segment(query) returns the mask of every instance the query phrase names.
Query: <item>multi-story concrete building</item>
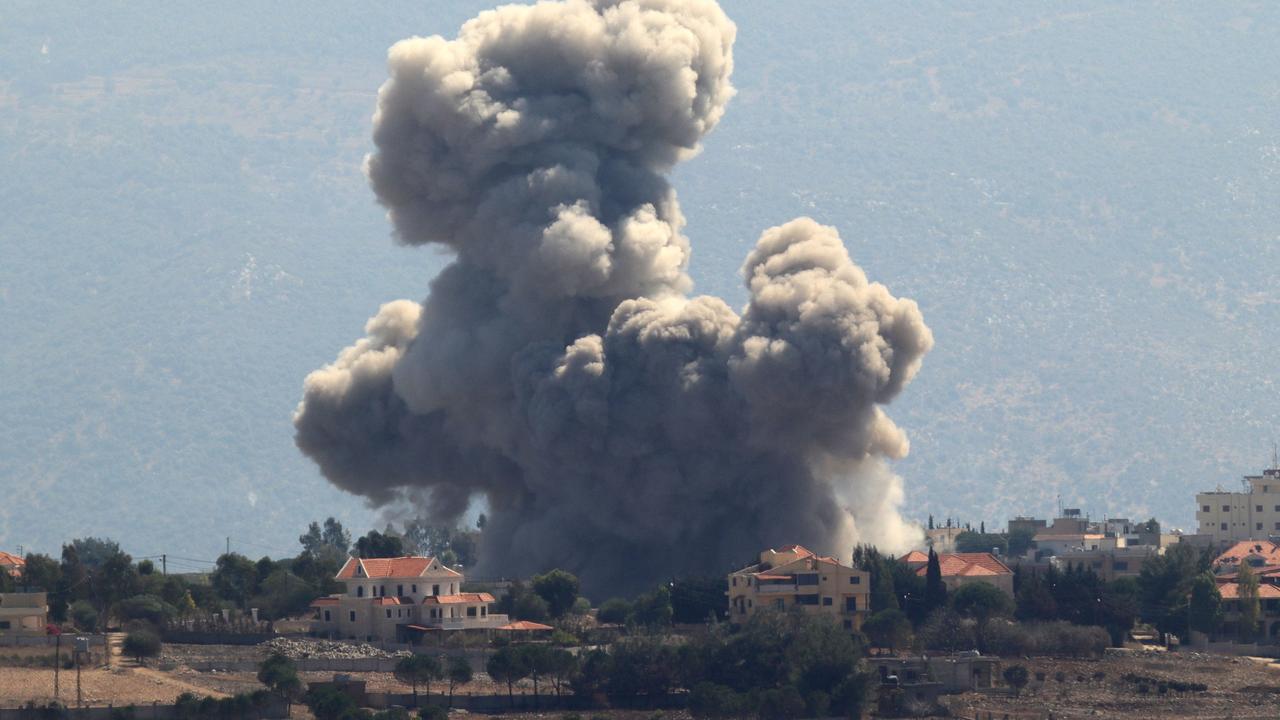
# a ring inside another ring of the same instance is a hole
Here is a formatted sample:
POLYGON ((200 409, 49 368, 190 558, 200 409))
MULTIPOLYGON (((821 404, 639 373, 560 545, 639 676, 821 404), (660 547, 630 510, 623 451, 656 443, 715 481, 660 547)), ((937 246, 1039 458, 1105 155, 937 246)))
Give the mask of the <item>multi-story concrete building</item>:
POLYGON ((1122 577, 1137 577, 1141 572, 1143 566, 1150 560, 1163 554, 1166 549, 1153 545, 1126 545, 1123 538, 1105 538, 1120 542, 1108 544, 1100 548, 1071 550, 1049 558, 1051 564, 1060 570, 1066 570, 1070 567, 1084 567, 1092 570, 1103 580, 1109 582, 1122 577))
POLYGON ((42 635, 46 633, 48 608, 46 592, 33 592, 31 593, 0 593, 0 637, 42 635))
POLYGON ((869 608, 870 582, 868 573, 841 564, 833 558, 819 556, 797 544, 780 549, 761 552, 759 562, 728 575, 730 620, 736 623, 744 622, 756 612, 765 608, 787 609, 798 607, 806 611, 827 614, 841 621, 844 629, 859 630, 869 608))
POLYGON ((508 623, 507 615, 489 612, 494 597, 487 593, 465 593, 460 590, 465 576, 430 557, 401 557, 381 559, 350 558, 335 577, 347 587, 346 592, 319 598, 314 603, 313 632, 336 638, 406 642, 416 639, 426 632, 442 630, 496 629, 508 623))
POLYGON ((1211 536, 1217 544, 1221 544, 1280 535, 1280 469, 1272 468, 1263 471, 1261 475, 1243 477, 1243 492, 1232 492, 1221 489, 1196 494, 1198 534, 1211 536))

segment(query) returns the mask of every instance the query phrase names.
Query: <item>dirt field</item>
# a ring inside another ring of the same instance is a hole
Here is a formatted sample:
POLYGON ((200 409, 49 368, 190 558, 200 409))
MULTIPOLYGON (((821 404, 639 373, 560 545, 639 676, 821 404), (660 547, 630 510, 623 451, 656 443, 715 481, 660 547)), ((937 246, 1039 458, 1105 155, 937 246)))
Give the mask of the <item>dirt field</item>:
POLYGON ((973 693, 943 698, 957 717, 985 719, 990 711, 996 719, 1008 712, 1010 719, 1053 718, 1057 720, 1072 720, 1078 718, 1123 718, 1127 720, 1208 720, 1280 717, 1280 670, 1268 660, 1187 654, 1165 654, 1128 657, 1108 657, 1099 661, 1021 660, 1031 673, 1044 672, 1046 679, 1041 687, 1027 687, 1019 698, 986 696, 973 693), (1162 681, 1201 682, 1209 687, 1205 692, 1159 692, 1158 683, 1162 681), (1147 682, 1147 694, 1140 693, 1139 683, 1123 680, 1124 675, 1137 675, 1157 682, 1147 682))
MULTIPOLYGON (((208 687, 187 682, 183 678, 148 668, 120 668, 109 670, 93 668, 81 670, 82 697, 86 704, 99 705, 113 704, 117 706, 131 704, 168 703, 184 692, 219 695, 223 694, 208 687)), ((38 703, 54 700, 54 675, 52 669, 0 667, 0 706, 15 707, 34 700, 38 703)), ((63 704, 73 705, 76 697, 76 675, 74 670, 60 672, 60 697, 63 704)))

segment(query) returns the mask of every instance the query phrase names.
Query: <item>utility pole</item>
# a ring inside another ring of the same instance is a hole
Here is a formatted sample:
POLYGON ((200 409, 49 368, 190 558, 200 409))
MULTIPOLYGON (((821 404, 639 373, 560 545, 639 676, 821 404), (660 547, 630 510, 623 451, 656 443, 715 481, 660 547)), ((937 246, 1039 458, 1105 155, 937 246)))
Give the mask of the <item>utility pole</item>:
POLYGON ((226 554, 230 555, 230 540, 229 535, 226 539, 226 554))
POLYGON ((162 575, 167 576, 167 554, 162 554, 161 559, 162 557, 162 575))

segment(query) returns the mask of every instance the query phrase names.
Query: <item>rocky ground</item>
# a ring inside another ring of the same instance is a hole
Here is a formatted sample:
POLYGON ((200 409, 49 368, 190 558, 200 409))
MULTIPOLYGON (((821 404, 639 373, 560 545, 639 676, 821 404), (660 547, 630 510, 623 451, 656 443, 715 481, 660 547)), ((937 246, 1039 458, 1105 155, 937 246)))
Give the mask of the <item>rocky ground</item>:
MULTIPOLYGON (((1019 661, 1032 674, 1044 673, 1044 683, 1034 682, 1017 697, 994 696, 971 693, 943 698, 955 716, 969 718, 1008 717, 1012 720, 1098 718, 1123 718, 1127 720, 1202 720, 1225 718, 1280 718, 1280 670, 1268 660, 1216 656, 1193 653, 1139 653, 1088 661, 1033 659, 1019 661), (1206 689, 1178 691, 1179 683, 1202 683, 1206 689)), ((1005 667, 1018 661, 1005 661, 1005 667)))

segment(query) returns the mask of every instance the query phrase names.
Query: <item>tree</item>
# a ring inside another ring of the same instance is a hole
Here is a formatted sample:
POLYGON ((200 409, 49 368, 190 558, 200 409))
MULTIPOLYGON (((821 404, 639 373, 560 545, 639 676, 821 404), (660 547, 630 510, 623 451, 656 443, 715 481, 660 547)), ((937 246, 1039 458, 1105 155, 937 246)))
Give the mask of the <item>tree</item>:
POLYGON ((1098 620, 1110 635, 1113 646, 1122 647, 1126 636, 1134 624, 1140 611, 1140 589, 1135 579, 1126 577, 1117 579, 1104 588, 1098 620))
POLYGON ((350 533, 344 529, 341 523, 331 516, 325 520, 322 535, 322 539, 325 544, 335 547, 345 553, 350 549, 351 541, 350 533))
POLYGON ((1216 633, 1221 623, 1222 618, 1221 597, 1216 581, 1210 573, 1206 572, 1196 577, 1192 583, 1189 605, 1189 623, 1190 629, 1209 635, 1216 633))
POLYGON ((570 573, 559 569, 554 569, 544 574, 534 576, 531 583, 534 592, 546 602, 550 617, 558 619, 571 609, 578 595, 580 586, 578 578, 570 573))
POLYGON ((554 688, 557 696, 561 696, 563 688, 574 675, 578 667, 578 657, 571 652, 562 648, 555 648, 550 651, 549 663, 547 669, 547 673, 552 679, 554 688))
POLYGON ((82 600, 74 603, 70 606, 69 615, 71 619, 75 624, 76 628, 85 632, 94 632, 97 627, 99 616, 91 603, 82 600))
POLYGON ((728 616, 728 578, 722 574, 715 576, 687 577, 673 581, 670 588, 673 622, 688 624, 706 623, 711 618, 722 619, 728 616))
POLYGON ((396 678, 401 682, 411 684, 414 700, 414 707, 418 706, 418 697, 417 688, 420 683, 425 684, 427 695, 430 696, 430 684, 433 679, 443 679, 443 667, 441 661, 436 657, 420 654, 414 654, 400 659, 396 664, 393 671, 396 678))
POLYGON ((999 554, 1008 554, 1008 540, 1000 534, 988 534, 984 532, 975 532, 967 530, 958 534, 955 539, 957 551, 966 553, 995 552, 999 554))
POLYGON ((531 592, 524 592, 515 599, 511 613, 515 619, 542 623, 550 619, 550 611, 547 602, 540 596, 531 592))
POLYGON ((1007 552, 1010 557, 1023 557, 1032 546, 1034 541, 1035 531, 1027 528, 1018 528, 1008 533, 1007 538, 1007 552))
POLYGON ((974 581, 961 586, 951 595, 951 607, 962 616, 973 618, 980 626, 991 618, 1009 615, 1012 611, 1012 603, 1008 596, 996 586, 986 582, 974 581))
POLYGON ((1058 611, 1051 587, 1057 576, 1056 570, 1051 564, 1044 578, 1034 571, 1027 577, 1022 578, 1017 592, 1015 616, 1022 621, 1038 620, 1043 621, 1050 621, 1058 618, 1058 611))
POLYGON ((210 578, 211 585, 220 597, 235 604, 243 609, 254 591, 258 582, 257 567, 253 561, 237 553, 228 553, 219 557, 210 578))
POLYGON ((169 605, 159 598, 151 595, 139 595, 121 601, 114 606, 113 615, 123 622, 138 620, 144 621, 158 627, 163 625, 177 615, 177 609, 169 605))
POLYGON ((910 646, 912 626, 908 618, 902 611, 895 609, 887 609, 873 614, 863 623, 862 631, 875 646, 888 649, 892 654, 896 649, 910 646))
POLYGON ((528 644, 515 646, 522 657, 522 662, 528 670, 534 686, 535 706, 540 696, 540 679, 544 676, 550 674, 553 667, 553 648, 547 645, 539 644, 528 644))
POLYGON ((929 530, 935 529, 934 518, 932 514, 928 514, 928 519, 927 526, 929 530))
POLYGON ((1238 615, 1237 632, 1240 642, 1249 642, 1256 639, 1261 611, 1260 604, 1258 576, 1247 563, 1242 561, 1238 564, 1237 579, 1238 595, 1237 599, 1238 615))
POLYGON ((370 532, 356 541, 355 548, 355 554, 362 558, 387 558, 400 557, 404 555, 402 539, 398 536, 381 533, 372 529, 370 532))
POLYGON ((624 624, 631 611, 631 606, 629 602, 622 598, 611 598, 600 605, 597 614, 597 619, 600 623, 613 624, 624 624))
POLYGON ((137 573, 141 576, 146 576, 154 574, 155 569, 154 564, 151 560, 147 559, 137 562, 137 573))
POLYGON ((936 553, 930 547, 926 571, 926 583, 924 593, 924 602, 927 612, 931 613, 937 609, 945 606, 947 601, 947 590, 942 580, 939 559, 936 553))
POLYGON ((494 682, 507 684, 510 704, 514 707, 513 687, 514 683, 528 676, 530 671, 525 662, 524 655, 513 646, 506 646, 494 653, 486 662, 486 672, 494 682))
POLYGON ((1028 684, 1029 678, 1029 672, 1023 665, 1012 665, 1004 669, 1002 675, 1005 680, 1015 691, 1015 695, 1020 695, 1021 690, 1028 684))
POLYGON ((303 548, 303 554, 313 555, 319 552, 324 543, 323 533, 319 522, 313 521, 309 524, 307 532, 299 536, 298 540, 303 548))
POLYGON ((454 690, 456 685, 464 685, 471 682, 473 678, 473 671, 470 663, 465 656, 455 656, 449 659, 447 670, 447 677, 449 684, 449 690, 450 704, 452 704, 454 690))
POLYGON ((147 629, 139 629, 127 634, 123 644, 123 652, 127 655, 134 657, 139 665, 145 665, 144 658, 154 657, 158 655, 161 649, 161 640, 155 632, 147 629))
POLYGON ((647 627, 665 627, 671 624, 673 613, 670 590, 666 585, 660 585, 652 591, 644 594, 637 598, 632 607, 632 613, 629 619, 639 625, 647 627))
POLYGON ((300 696, 303 687, 294 662, 286 656, 280 653, 273 653, 261 663, 257 676, 258 680, 269 689, 282 697, 286 702, 287 706, 300 696))

